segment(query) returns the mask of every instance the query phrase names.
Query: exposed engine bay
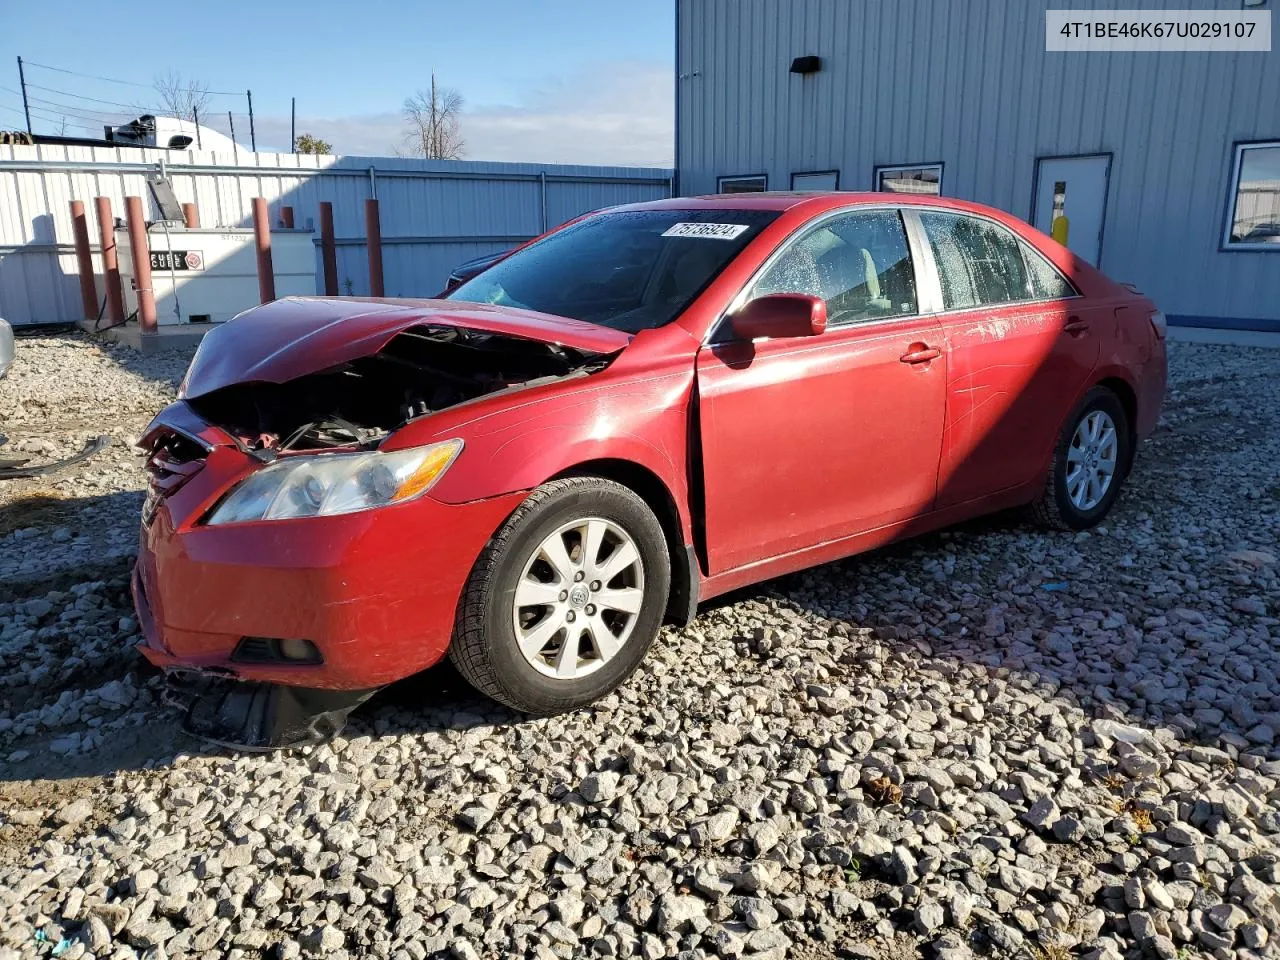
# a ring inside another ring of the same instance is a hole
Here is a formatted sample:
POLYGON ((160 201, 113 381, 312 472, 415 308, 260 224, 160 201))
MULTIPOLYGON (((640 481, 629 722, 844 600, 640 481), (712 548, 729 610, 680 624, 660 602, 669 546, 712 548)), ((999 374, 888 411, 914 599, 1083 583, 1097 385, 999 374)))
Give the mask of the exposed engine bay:
POLYGON ((249 450, 300 450, 374 444, 407 421, 498 392, 595 372, 607 366, 613 355, 592 354, 550 343, 454 327, 422 325, 399 332, 380 351, 328 370, 307 375, 282 383, 254 381, 233 384, 186 401, 202 418, 231 432, 249 450))

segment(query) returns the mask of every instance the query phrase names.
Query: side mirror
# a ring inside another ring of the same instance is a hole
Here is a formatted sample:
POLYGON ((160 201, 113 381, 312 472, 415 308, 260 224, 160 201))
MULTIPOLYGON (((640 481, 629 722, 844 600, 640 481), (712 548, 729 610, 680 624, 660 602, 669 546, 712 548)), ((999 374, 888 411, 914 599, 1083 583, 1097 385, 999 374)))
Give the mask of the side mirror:
POLYGON ((812 336, 824 333, 827 323, 827 310, 824 300, 811 295, 790 293, 777 293, 760 297, 749 302, 731 317, 732 329, 738 338, 748 341, 764 337, 779 339, 812 336))

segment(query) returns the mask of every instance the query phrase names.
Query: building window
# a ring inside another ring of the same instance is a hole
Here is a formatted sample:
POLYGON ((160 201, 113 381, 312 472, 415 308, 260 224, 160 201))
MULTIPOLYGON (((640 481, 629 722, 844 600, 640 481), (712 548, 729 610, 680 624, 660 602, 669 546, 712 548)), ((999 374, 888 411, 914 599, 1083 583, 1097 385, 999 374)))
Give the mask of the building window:
POLYGON ((898 166, 880 166, 875 168, 874 182, 876 190, 882 192, 903 193, 940 196, 943 170, 942 163, 898 166))
POLYGON ((727 176, 718 178, 717 187, 717 192, 724 194, 762 192, 767 189, 767 178, 765 174, 760 175, 738 176, 727 176))
POLYGON ((835 191, 839 189, 839 171, 792 172, 790 189, 794 191, 835 191))
POLYGON ((1280 141, 1237 144, 1235 148, 1231 186, 1223 244, 1226 249, 1251 249, 1280 251, 1280 141))

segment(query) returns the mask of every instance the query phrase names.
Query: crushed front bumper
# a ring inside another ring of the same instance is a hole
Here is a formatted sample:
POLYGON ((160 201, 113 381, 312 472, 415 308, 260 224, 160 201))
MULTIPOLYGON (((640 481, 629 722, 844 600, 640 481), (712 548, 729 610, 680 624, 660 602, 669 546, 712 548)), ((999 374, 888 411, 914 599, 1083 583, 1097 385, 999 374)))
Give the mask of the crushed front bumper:
POLYGON ((451 637, 459 597, 479 552, 524 497, 523 493, 451 505, 426 496, 391 506, 345 515, 208 526, 201 521, 229 489, 262 465, 179 402, 158 417, 143 440, 165 430, 190 440, 181 457, 151 456, 152 483, 144 513, 132 590, 143 637, 139 651, 187 688, 190 676, 242 684, 216 695, 221 727, 301 730, 288 714, 349 709, 379 687, 424 670, 445 656, 451 637), (245 688, 246 683, 299 689, 287 695, 245 688), (261 719, 274 710, 276 720, 261 719))
POLYGON ((139 649, 157 667, 322 690, 366 691, 417 673, 444 657, 451 637, 458 600, 477 555, 522 497, 515 496, 450 506, 426 498, 361 514, 209 527, 196 524, 175 527, 168 502, 162 502, 143 532, 132 585, 144 639, 139 649), (307 641, 319 655, 308 662, 244 656, 243 640, 279 645, 283 641, 307 641))
POLYGON ((222 745, 251 750, 287 749, 326 742, 342 730, 349 714, 376 691, 335 691, 234 680, 179 670, 169 673, 166 700, 185 711, 184 729, 190 734, 222 745))

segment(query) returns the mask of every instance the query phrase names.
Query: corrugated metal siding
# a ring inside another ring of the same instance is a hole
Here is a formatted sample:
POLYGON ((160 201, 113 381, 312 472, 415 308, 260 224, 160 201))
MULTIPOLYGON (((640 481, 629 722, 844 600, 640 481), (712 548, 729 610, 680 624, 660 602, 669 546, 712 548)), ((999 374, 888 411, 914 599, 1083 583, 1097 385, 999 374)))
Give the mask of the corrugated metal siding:
POLYGON ((1029 219, 1037 157, 1113 153, 1101 266, 1113 277, 1143 287, 1169 314, 1256 319, 1280 327, 1280 253, 1219 251, 1235 141, 1280 138, 1280 53, 1046 53, 1044 9, 1241 9, 1236 0, 972 0, 962 3, 912 0, 678 0, 677 163, 682 194, 714 192, 718 176, 767 173, 770 189, 789 189, 791 172, 839 169, 841 189, 871 189, 875 165, 944 162, 943 194, 988 203, 1029 219), (824 58, 821 73, 804 78, 787 72, 793 57, 812 54, 824 58))
MULTIPOLYGON (((71 199, 83 200, 89 213, 91 242, 98 236, 92 198, 109 196, 115 216, 123 217, 125 196, 150 198, 146 177, 162 159, 180 202, 197 202, 203 227, 250 227, 253 197, 267 197, 274 223, 282 206, 293 206, 297 227, 318 229, 318 203, 333 202, 340 289, 360 296, 369 292, 363 203, 375 188, 379 200, 386 293, 421 297, 439 292, 452 266, 483 253, 497 252, 589 210, 669 196, 672 171, 664 169, 265 154, 222 155, 209 152, 49 146, 0 146, 0 315, 16 324, 78 319, 81 308, 69 208, 71 199), (67 169, 56 164, 71 162, 92 165, 93 169, 67 169)), ((99 297, 104 291, 94 242, 99 297)), ((316 249, 317 278, 321 278, 320 253, 316 249)))

